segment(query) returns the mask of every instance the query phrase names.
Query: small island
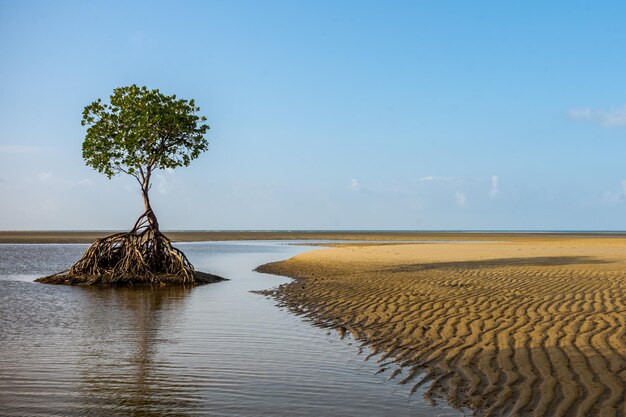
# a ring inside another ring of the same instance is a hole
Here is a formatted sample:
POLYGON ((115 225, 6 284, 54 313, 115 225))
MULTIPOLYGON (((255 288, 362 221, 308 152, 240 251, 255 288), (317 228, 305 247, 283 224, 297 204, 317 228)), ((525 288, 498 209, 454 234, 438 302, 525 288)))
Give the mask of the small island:
POLYGON ((139 184, 144 204, 144 211, 129 232, 116 233, 96 240, 70 269, 35 280, 42 283, 76 285, 168 285, 172 284, 195 285, 223 281, 222 277, 197 271, 182 251, 172 246, 171 241, 160 230, 157 218, 150 204, 149 194, 152 172, 161 169, 171 169, 188 165, 209 147, 204 136, 209 129, 206 117, 197 115, 200 110, 193 100, 177 99, 176 95, 165 95, 157 89, 151 90, 144 86, 132 85, 115 89, 108 104, 99 99, 84 108, 82 125, 88 127, 82 150, 85 163, 110 178, 121 173, 132 175, 139 184))

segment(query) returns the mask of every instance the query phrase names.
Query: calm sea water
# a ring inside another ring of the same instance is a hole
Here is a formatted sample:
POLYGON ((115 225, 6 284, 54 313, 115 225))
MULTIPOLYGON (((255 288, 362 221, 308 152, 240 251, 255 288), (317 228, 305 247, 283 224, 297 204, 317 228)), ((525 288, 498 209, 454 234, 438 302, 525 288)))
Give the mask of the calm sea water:
POLYGON ((42 415, 200 415, 223 416, 452 416, 460 413, 444 407, 432 408, 424 403, 419 392, 409 398, 409 388, 387 380, 383 374, 376 375, 376 363, 357 353, 357 343, 320 329, 276 306, 273 301, 249 291, 270 288, 288 281, 283 278, 252 272, 257 265, 286 258, 312 248, 258 241, 178 244, 198 269, 227 277, 230 281, 193 288, 88 288, 45 285, 31 282, 35 278, 65 269, 81 255, 87 245, 0 245, 0 414, 9 416, 42 415))

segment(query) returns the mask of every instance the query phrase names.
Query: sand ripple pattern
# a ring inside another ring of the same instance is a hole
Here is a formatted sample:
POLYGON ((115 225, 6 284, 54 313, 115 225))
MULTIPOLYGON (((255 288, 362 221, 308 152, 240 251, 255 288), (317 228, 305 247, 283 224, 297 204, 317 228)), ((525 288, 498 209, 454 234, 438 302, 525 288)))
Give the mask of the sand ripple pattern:
POLYGON ((377 262, 375 248, 366 249, 373 261, 354 262, 354 252, 365 248, 346 248, 319 251, 313 256, 305 256, 262 267, 262 271, 292 276, 296 280, 277 289, 273 295, 296 313, 307 316, 320 325, 346 329, 377 352, 383 354, 381 369, 388 369, 392 363, 404 370, 398 378, 403 383, 428 387, 425 396, 434 401, 443 399, 453 406, 473 410, 476 415, 497 416, 625 416, 626 356, 626 271, 625 264, 589 256, 543 256, 438 262, 393 263, 377 262), (349 250, 353 252, 346 258, 341 255, 349 250))

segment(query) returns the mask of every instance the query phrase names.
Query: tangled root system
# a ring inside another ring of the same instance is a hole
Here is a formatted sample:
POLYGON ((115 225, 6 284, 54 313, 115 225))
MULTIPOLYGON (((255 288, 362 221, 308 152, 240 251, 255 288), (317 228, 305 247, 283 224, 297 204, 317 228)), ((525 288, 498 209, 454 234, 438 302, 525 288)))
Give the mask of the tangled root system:
POLYGON ((72 267, 65 271, 38 279, 38 282, 55 284, 86 285, 173 284, 194 285, 219 281, 224 279, 213 275, 197 272, 182 251, 172 246, 171 241, 159 231, 152 211, 145 213, 139 218, 130 232, 113 234, 95 241, 72 267))

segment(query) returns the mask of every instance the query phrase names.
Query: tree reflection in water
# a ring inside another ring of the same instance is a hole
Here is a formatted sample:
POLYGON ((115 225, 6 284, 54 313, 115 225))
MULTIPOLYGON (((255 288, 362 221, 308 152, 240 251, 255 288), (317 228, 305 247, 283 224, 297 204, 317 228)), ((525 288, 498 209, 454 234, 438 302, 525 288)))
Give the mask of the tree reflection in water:
POLYGON ((80 412, 106 411, 127 414, 146 414, 194 410, 194 404, 200 405, 199 397, 185 387, 185 395, 181 395, 181 384, 185 384, 185 376, 176 371, 175 365, 158 356, 161 346, 177 342, 177 330, 186 299, 193 289, 181 287, 167 287, 155 288, 145 287, 141 288, 84 288, 86 299, 84 314, 80 328, 82 340, 80 346, 83 350, 80 355, 81 369, 80 401, 76 405, 80 412))

